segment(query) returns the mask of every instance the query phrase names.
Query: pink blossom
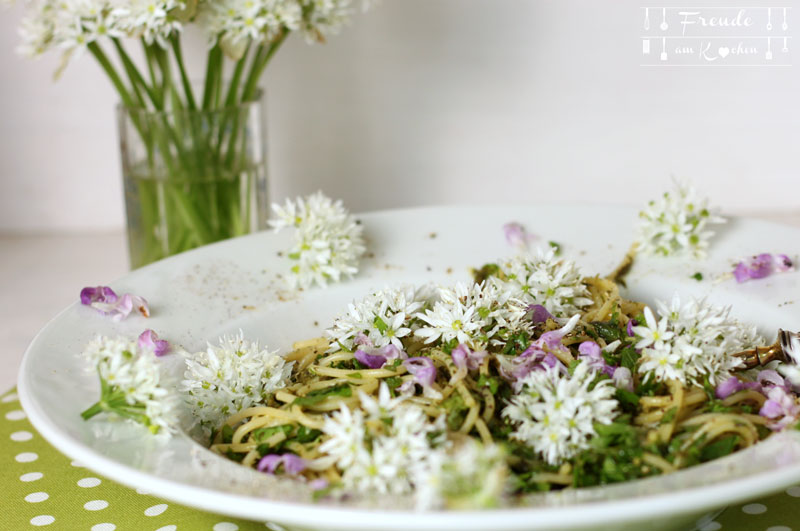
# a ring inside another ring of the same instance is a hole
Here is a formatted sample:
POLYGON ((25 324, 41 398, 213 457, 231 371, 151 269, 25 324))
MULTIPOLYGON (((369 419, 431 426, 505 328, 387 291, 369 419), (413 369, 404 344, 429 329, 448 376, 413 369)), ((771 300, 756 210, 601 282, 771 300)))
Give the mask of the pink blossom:
POLYGON ((507 242, 514 247, 526 247, 529 243, 538 237, 527 232, 523 225, 517 222, 509 222, 504 225, 503 228, 507 242))
POLYGON ((737 264, 733 272, 734 276, 739 283, 752 279, 756 279, 763 278, 772 274, 789 271, 794 269, 794 263, 786 254, 776 254, 762 253, 741 261, 737 264))
POLYGON ((161 340, 154 330, 147 329, 138 337, 138 344, 140 348, 152 350, 155 355, 160 357, 168 352, 170 348, 170 344, 165 340, 161 340))
POLYGON ((142 297, 127 293, 119 297, 110 287, 104 286, 98 286, 96 287, 87 287, 82 289, 80 295, 81 304, 90 306, 105 315, 110 315, 114 321, 118 321, 127 317, 134 309, 145 317, 149 317, 150 313, 147 301, 142 297))
POLYGON ((454 348, 451 354, 454 365, 460 369, 465 368, 469 370, 477 370, 480 366, 488 352, 484 351, 472 351, 463 343, 454 348))

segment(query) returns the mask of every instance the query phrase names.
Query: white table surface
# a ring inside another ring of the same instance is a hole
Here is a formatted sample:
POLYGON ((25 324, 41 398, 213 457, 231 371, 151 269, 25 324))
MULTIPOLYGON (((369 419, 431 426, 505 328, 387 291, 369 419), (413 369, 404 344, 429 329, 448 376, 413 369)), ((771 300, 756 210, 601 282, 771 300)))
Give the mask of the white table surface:
MULTIPOLYGON (((26 348, 37 332, 52 318, 68 305, 77 300, 82 287, 106 284, 125 274, 129 269, 124 231, 98 234, 0 235, 0 328, 0 392, 15 385, 19 366, 26 348)), ((800 208, 793 212, 761 213, 748 213, 749 216, 792 225, 800 226, 800 208)), ((781 250, 769 249, 764 252, 781 250)))

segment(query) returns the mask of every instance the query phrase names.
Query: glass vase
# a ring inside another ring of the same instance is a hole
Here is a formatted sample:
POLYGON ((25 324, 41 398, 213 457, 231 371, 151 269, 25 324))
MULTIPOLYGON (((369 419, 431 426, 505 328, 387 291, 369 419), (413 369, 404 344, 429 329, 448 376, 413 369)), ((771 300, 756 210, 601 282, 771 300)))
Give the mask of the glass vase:
POLYGON ((263 95, 258 100, 227 108, 208 110, 157 111, 119 106, 118 117, 130 261, 133 268, 203 245, 265 228, 268 212, 266 142, 263 95))

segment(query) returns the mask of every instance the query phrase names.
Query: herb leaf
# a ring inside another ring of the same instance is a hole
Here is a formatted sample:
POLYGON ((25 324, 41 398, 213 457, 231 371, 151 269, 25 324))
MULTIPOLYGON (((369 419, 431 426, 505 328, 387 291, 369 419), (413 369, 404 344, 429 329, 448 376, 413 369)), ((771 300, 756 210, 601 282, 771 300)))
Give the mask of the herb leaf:
POLYGON ((314 405, 330 397, 336 396, 347 397, 352 397, 352 390, 349 384, 343 384, 324 389, 317 390, 309 392, 306 396, 296 398, 293 402, 293 405, 299 405, 303 406, 314 405))

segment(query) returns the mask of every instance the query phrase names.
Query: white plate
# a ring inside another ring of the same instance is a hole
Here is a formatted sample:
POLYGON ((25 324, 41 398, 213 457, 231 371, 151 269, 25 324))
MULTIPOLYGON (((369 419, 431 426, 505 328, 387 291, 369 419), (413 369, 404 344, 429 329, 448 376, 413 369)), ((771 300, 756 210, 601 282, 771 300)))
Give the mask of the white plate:
MULTIPOLYGON (((161 336, 190 350, 203 348, 205 341, 243 328, 245 335, 286 351, 293 341, 318 336, 347 303, 387 284, 437 282, 449 283, 470 278, 468 269, 513 253, 504 240, 503 223, 521 221, 546 247, 548 239, 561 243, 566 257, 576 260, 587 274, 605 274, 616 265, 630 244, 637 212, 630 208, 544 205, 525 207, 460 207, 401 210, 361 215, 371 253, 357 279, 326 288, 293 293, 285 289, 278 275, 286 272, 288 260, 278 254, 289 245, 290 234, 260 233, 195 250, 138 270, 112 284, 115 290, 143 295, 151 304, 152 318, 133 316, 118 324, 75 302, 40 331, 25 355, 19 377, 19 395, 32 423, 45 438, 64 453, 111 479, 181 503, 228 515, 313 529, 456 529, 460 530, 511 529, 635 528, 645 524, 651 529, 680 525, 704 511, 776 491, 800 480, 800 433, 782 434, 746 451, 675 474, 606 487, 572 490, 531 497, 530 506, 511 510, 417 513, 404 510, 401 500, 391 500, 392 511, 373 509, 356 500, 340 506, 308 502, 306 488, 290 480, 263 475, 214 455, 187 437, 157 438, 136 425, 100 419, 83 422, 78 414, 98 398, 98 381, 77 355, 96 333, 136 336, 145 328, 154 328, 161 336)), ((767 337, 773 338, 778 327, 800 329, 799 274, 788 273, 742 284, 711 281, 715 275, 729 271, 737 258, 765 251, 800 255, 800 230, 754 220, 732 220, 719 231, 707 262, 660 259, 639 260, 628 277, 628 296, 651 302, 656 298, 669 299, 676 289, 683 295, 708 296, 713 303, 732 304, 734 316, 757 324, 767 337), (689 276, 700 271, 706 280, 699 282, 689 276)))

